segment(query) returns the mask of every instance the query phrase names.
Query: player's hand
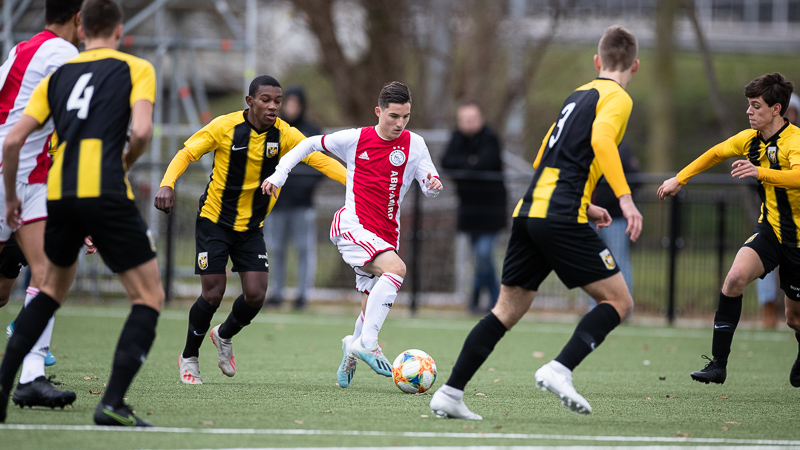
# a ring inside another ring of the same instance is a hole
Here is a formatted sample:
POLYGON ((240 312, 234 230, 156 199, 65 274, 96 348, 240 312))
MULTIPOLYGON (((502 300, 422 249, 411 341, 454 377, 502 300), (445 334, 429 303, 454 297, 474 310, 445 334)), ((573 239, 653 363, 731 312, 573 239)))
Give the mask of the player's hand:
POLYGON ((87 235, 84 239, 84 243, 87 247, 86 252, 85 250, 85 255, 95 254, 97 252, 97 248, 93 243, 92 237, 87 235))
POLYGON ((664 181, 657 191, 657 194, 660 200, 664 200, 668 197, 674 196, 681 190, 682 186, 678 181, 676 177, 672 177, 664 181))
POLYGON ((428 187, 428 189, 439 191, 443 190, 443 186, 441 182, 438 178, 434 177, 433 177, 431 173, 428 173, 427 176, 426 184, 428 187))
POLYGON ((588 219, 595 223, 597 231, 602 228, 607 227, 612 223, 612 219, 610 215, 606 209, 597 205, 589 204, 587 211, 587 215, 588 219))
POLYGON ((21 202, 19 198, 15 198, 11 200, 6 199, 6 222, 12 229, 16 230, 21 226, 22 220, 21 216, 22 214, 22 209, 21 202))
POLYGON ((737 160, 732 163, 733 170, 732 168, 731 175, 732 177, 742 179, 748 177, 758 180, 758 171, 757 167, 747 160, 737 160))
POLYGON ((268 195, 275 197, 277 200, 278 194, 278 189, 280 188, 268 181, 266 178, 262 184, 262 193, 268 195))
POLYGON ((626 230, 626 234, 628 234, 632 242, 635 242, 638 238, 641 232, 643 223, 643 218, 634 203, 630 194, 627 194, 619 197, 619 201, 620 207, 624 216, 628 223, 626 230))
POLYGON ((155 208, 164 212, 170 215, 175 203, 175 197, 173 188, 166 186, 162 186, 158 191, 155 197, 154 204, 155 208))

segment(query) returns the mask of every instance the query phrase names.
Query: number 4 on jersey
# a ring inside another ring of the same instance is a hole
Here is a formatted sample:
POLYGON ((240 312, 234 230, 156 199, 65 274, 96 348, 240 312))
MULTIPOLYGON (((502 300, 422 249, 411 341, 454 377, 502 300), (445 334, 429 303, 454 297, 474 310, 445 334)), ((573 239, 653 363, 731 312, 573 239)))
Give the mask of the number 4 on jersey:
POLYGON ((78 110, 77 117, 80 119, 87 119, 89 107, 95 86, 87 86, 93 74, 91 73, 85 73, 78 79, 70 95, 66 105, 67 111, 78 110))

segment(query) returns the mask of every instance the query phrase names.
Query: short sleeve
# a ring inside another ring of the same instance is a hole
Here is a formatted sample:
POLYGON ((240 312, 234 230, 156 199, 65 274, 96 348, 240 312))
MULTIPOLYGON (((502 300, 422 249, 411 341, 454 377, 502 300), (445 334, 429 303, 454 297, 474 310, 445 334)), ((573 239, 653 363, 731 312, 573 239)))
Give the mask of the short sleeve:
POLYGON ((37 85, 32 94, 28 104, 24 110, 23 114, 30 116, 36 120, 39 124, 43 124, 50 117, 51 111, 48 98, 48 91, 51 75, 48 75, 37 85))
POLYGON ((137 58, 128 62, 130 67, 132 88, 131 92, 130 103, 131 108, 138 100, 147 100, 154 104, 156 93, 156 82, 155 71, 151 63, 141 59, 137 58))

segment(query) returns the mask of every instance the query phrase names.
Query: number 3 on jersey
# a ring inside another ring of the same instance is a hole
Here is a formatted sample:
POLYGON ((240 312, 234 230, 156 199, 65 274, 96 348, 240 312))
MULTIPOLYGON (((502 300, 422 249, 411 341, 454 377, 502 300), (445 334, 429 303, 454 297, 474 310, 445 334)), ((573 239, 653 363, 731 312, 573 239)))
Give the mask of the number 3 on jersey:
POLYGON ((550 134, 549 143, 549 148, 553 148, 553 147, 560 137, 564 127, 566 121, 575 107, 577 103, 573 102, 566 105, 561 111, 562 117, 557 121, 554 132, 550 134))
POLYGON ((67 111, 78 110, 77 115, 78 119, 87 119, 89 107, 95 86, 87 86, 93 74, 91 73, 85 73, 78 79, 67 101, 67 111))

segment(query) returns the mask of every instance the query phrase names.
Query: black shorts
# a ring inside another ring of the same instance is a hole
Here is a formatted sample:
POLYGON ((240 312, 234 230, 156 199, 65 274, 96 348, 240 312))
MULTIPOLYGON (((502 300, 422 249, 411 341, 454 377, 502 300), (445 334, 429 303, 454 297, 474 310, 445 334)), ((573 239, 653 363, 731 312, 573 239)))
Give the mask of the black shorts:
POLYGON ((84 238, 90 235, 100 255, 108 267, 114 272, 119 273, 136 267, 156 257, 155 247, 151 234, 133 201, 124 196, 104 196, 93 198, 69 198, 47 202, 48 215, 45 233, 45 253, 51 262, 61 267, 68 267, 75 263, 84 243, 84 238))
POLYGON ((27 261, 15 239, 14 234, 12 234, 0 253, 0 275, 8 279, 16 279, 19 275, 21 268, 28 265, 27 261))
POLYGON ((761 278, 779 266, 780 286, 788 298, 800 302, 800 248, 787 247, 780 244, 771 225, 767 223, 758 223, 755 228, 754 234, 747 239, 743 245, 752 249, 758 254, 765 269, 765 273, 761 278))
POLYGON ((534 292, 551 271, 555 271, 557 275, 568 288, 583 286, 609 277, 620 272, 610 251, 602 240, 589 224, 537 218, 517 217, 513 219, 511 234, 503 265, 502 284, 509 286, 518 286, 534 292))
POLYGON ((225 274, 229 256, 233 264, 232 271, 237 272, 268 272, 269 263, 262 228, 240 232, 224 227, 198 215, 196 222, 196 251, 195 274, 225 274))

